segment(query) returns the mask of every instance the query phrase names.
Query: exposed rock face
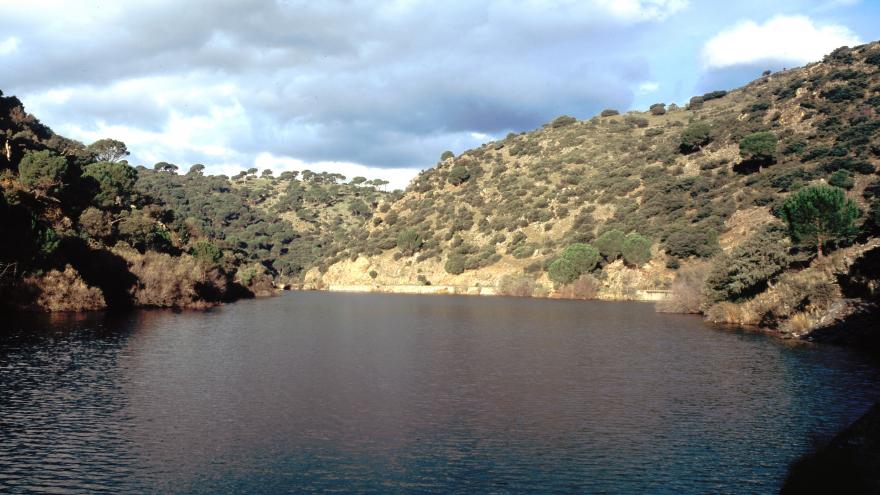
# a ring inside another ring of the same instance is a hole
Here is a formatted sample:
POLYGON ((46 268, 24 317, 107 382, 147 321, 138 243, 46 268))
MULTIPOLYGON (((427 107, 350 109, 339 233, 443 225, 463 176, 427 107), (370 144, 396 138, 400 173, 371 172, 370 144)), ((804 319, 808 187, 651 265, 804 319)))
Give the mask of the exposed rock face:
POLYGON ((853 424, 840 433, 829 443, 816 452, 802 458, 793 465, 781 491, 781 495, 826 494, 868 495, 880 493, 880 403, 876 405, 853 424))

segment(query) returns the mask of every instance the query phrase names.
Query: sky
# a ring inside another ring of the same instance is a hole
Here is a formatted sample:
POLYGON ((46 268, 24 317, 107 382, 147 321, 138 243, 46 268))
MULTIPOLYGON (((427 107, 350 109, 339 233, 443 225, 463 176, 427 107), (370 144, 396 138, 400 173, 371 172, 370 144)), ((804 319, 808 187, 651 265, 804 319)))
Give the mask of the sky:
POLYGON ((458 153, 515 132, 533 130, 563 113, 586 120, 605 108, 644 110, 653 102, 684 103, 695 94, 741 86, 764 71, 804 65, 839 47, 880 40, 880 2, 869 0, 740 0, 732 2, 693 0, 446 0, 442 1, 142 0, 0 0, 0 91, 20 97, 29 111, 60 134, 88 143, 110 136, 128 144, 131 164, 150 166, 159 161, 175 163, 184 171, 195 162, 205 164, 209 173, 233 174, 246 168, 325 171, 390 180, 392 187, 402 188, 420 171, 433 166, 445 149, 458 153))

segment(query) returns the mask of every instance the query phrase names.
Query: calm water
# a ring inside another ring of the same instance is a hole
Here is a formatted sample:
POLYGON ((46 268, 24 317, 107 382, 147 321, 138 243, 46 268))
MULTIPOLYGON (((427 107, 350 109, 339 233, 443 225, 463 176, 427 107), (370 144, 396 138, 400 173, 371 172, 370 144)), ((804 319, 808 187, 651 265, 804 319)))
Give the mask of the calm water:
POLYGON ((880 375, 875 363, 842 348, 787 347, 761 335, 711 329, 694 317, 654 314, 650 305, 490 298, 293 293, 281 297, 237 303, 207 313, 147 311, 128 314, 5 319, 0 334, 0 492, 59 492, 292 493, 315 492, 402 493, 772 493, 779 488, 789 463, 816 441, 855 419, 880 397, 880 375))

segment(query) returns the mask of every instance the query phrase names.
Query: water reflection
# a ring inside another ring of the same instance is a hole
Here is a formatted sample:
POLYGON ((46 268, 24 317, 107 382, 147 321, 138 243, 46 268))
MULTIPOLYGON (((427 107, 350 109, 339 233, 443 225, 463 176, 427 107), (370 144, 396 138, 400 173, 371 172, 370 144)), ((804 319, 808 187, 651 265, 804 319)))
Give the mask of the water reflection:
POLYGON ((244 302, 203 313, 152 311, 81 316, 19 317, 0 338, 0 491, 38 491, 63 486, 90 492, 323 492, 332 490, 385 493, 470 492, 750 493, 775 491, 789 462, 809 446, 811 434, 828 434, 854 418, 880 395, 876 364, 845 349, 782 346, 761 335, 707 329, 697 318, 654 314, 648 305, 488 298, 395 296, 298 293, 273 299, 244 302))

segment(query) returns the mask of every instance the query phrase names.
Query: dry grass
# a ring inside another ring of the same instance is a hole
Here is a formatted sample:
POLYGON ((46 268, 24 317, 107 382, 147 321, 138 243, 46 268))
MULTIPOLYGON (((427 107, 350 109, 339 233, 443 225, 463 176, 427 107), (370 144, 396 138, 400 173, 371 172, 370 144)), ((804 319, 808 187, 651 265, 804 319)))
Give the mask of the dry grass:
POLYGON ((557 292, 558 297, 566 299, 580 299, 587 300, 596 298, 598 294, 599 283, 592 275, 582 275, 579 279, 572 283, 561 287, 557 292))
POLYGON ((671 286, 671 293, 668 299, 659 302, 655 305, 657 312, 695 314, 701 313, 701 305, 703 301, 703 288, 710 269, 711 263, 704 261, 695 261, 681 267, 677 272, 676 277, 671 286))
POLYGON ((68 264, 63 271, 52 270, 41 276, 34 276, 24 279, 24 288, 23 292, 29 300, 24 303, 25 308, 32 310, 56 312, 63 311, 83 311, 98 310, 106 308, 106 303, 101 291, 97 288, 89 286, 85 283, 78 272, 68 264))

